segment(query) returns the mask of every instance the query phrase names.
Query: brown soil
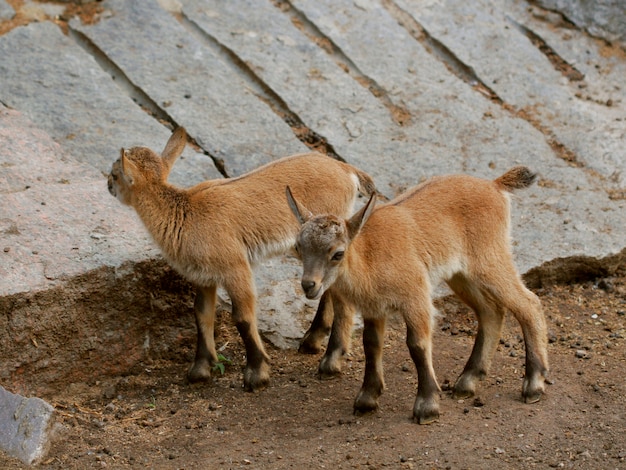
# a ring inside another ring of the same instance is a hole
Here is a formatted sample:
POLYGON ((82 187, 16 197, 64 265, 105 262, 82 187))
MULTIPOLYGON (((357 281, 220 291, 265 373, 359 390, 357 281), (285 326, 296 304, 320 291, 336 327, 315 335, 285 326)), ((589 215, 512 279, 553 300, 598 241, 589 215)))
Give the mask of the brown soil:
MULTIPOLYGON (((442 313, 435 336, 435 366, 441 386, 441 417, 436 423, 421 427, 410 420, 416 385, 416 373, 404 343, 404 330, 398 319, 390 319, 385 346, 386 387, 378 412, 362 416, 352 415, 352 403, 362 380, 364 362, 359 332, 355 332, 352 355, 346 360, 344 374, 333 380, 319 380, 315 374, 319 357, 268 347, 273 362, 271 387, 254 395, 241 389, 244 354, 240 340, 226 313, 221 311, 218 342, 224 356, 232 360, 211 384, 189 385, 183 379, 192 353, 192 342, 154 360, 146 360, 125 375, 57 385, 43 396, 57 408, 57 438, 42 467, 54 469, 115 468, 383 468, 514 468, 626 468, 626 384, 623 373, 626 363, 626 267, 622 266, 613 276, 573 285, 559 285, 538 289, 549 324, 552 385, 539 403, 527 406, 520 399, 524 352, 518 325, 509 318, 492 367, 476 398, 460 401, 452 399, 446 386, 460 373, 472 347, 476 327, 473 313, 450 297, 437 305, 442 313)), ((189 310, 189 294, 185 292, 177 302, 173 293, 167 300, 173 309, 189 310)), ((19 462, 0 456, 0 468, 23 468, 19 462)))

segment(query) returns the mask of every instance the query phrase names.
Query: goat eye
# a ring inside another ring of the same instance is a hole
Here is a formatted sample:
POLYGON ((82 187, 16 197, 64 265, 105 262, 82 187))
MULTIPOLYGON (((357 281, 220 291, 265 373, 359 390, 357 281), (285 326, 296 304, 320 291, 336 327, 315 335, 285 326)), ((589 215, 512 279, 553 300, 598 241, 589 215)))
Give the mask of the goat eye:
POLYGON ((343 259, 344 255, 344 251, 338 251, 334 253, 331 259, 333 261, 340 261, 343 259))

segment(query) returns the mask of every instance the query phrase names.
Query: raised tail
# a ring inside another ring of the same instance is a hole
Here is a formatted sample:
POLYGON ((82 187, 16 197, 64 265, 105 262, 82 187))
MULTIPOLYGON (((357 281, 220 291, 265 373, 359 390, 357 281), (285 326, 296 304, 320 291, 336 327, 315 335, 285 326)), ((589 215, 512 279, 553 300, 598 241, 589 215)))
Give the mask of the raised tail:
POLYGON ((535 182, 537 175, 528 168, 524 166, 517 166, 512 168, 502 175, 494 180, 494 183, 504 190, 511 192, 518 189, 524 189, 530 186, 535 182))
POLYGON ((358 178, 359 182, 359 193, 367 197, 371 196, 376 190, 375 184, 372 178, 366 173, 362 171, 357 168, 353 167, 353 169, 358 178))

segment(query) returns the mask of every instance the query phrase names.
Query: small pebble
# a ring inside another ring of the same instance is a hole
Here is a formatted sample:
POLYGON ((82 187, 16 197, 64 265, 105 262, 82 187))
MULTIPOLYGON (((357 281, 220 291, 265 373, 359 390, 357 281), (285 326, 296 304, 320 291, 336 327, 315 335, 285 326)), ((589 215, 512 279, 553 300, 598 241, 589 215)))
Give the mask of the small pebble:
POLYGON ((576 357, 579 358, 588 359, 590 356, 588 352, 584 350, 577 350, 575 354, 576 357))

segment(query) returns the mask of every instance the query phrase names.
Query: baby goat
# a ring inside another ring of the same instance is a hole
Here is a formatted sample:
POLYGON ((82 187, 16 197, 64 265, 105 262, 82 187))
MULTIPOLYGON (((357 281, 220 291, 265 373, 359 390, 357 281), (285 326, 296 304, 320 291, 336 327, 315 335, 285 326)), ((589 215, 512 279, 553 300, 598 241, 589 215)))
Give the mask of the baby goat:
MULTIPOLYGON (((333 300, 356 306, 364 320, 363 341, 366 363, 363 384, 354 404, 355 413, 376 410, 383 389, 382 352, 386 316, 390 311, 401 314, 407 326, 407 345, 417 369, 418 388, 412 416, 420 424, 432 422, 439 417, 439 387, 433 370, 431 337, 435 313, 431 298, 433 289, 442 280, 477 313, 478 332, 470 358, 454 386, 454 396, 467 397, 475 393, 477 382, 486 375, 499 340, 506 310, 510 310, 521 325, 526 347, 526 364, 522 395, 525 402, 533 403, 541 398, 548 369, 546 324, 538 298, 525 288, 513 263, 509 238, 510 213, 508 192, 530 186, 537 176, 524 167, 515 167, 493 181, 463 175, 434 177, 375 210, 375 196, 347 221, 333 215, 311 216, 302 200, 297 202, 293 195, 300 197, 299 190, 286 188, 289 205, 302 226, 295 244, 303 263, 302 287, 308 299, 316 299, 329 289, 333 300)), ((347 349, 346 343, 352 322, 341 309, 335 309, 335 321, 342 324, 332 329, 330 346, 347 349)), ((336 361, 339 355, 329 346, 325 359, 336 361)))
MULTIPOLYGON (((172 267, 198 288, 194 307, 197 327, 197 343, 195 360, 188 373, 191 382, 210 379, 212 367, 218 360, 214 340, 214 328, 217 286, 224 287, 232 302, 232 317, 245 345, 247 362, 244 372, 244 388, 251 391, 265 387, 269 380, 269 362, 257 329, 255 313, 255 290, 252 267, 257 261, 292 250, 299 227, 284 201, 284 187, 290 185, 313 211, 336 214, 346 217, 350 214, 359 191, 367 195, 374 191, 373 182, 367 174, 347 164, 317 153, 308 153, 279 159, 238 178, 206 181, 188 189, 177 188, 167 183, 167 178, 174 163, 186 146, 186 131, 179 127, 171 136, 161 156, 146 147, 122 148, 120 157, 113 165, 108 180, 108 191, 124 204, 132 206, 172 267)), ((320 302, 322 308, 330 302, 320 302)))

